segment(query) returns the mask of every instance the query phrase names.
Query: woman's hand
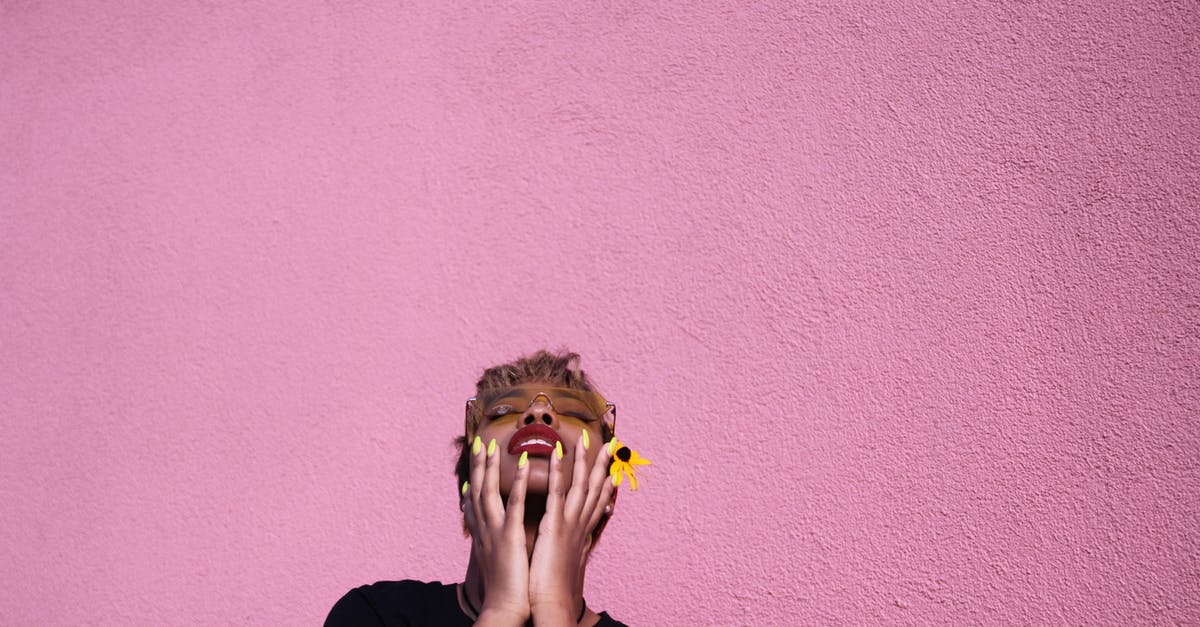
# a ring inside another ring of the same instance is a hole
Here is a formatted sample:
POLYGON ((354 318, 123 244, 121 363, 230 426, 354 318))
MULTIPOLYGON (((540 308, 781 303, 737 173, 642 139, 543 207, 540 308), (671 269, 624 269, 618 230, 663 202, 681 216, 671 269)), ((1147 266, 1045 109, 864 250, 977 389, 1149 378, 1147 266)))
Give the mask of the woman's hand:
POLYGON ((510 492, 506 510, 499 492, 500 458, 494 438, 485 449, 477 436, 472 449, 470 477, 464 510, 466 521, 472 537, 473 549, 483 580, 485 594, 479 617, 482 623, 494 618, 496 623, 522 624, 530 617, 529 568, 524 521, 526 488, 530 465, 518 468, 510 492))
POLYGON ((592 532, 611 503, 614 487, 608 475, 611 454, 608 442, 602 446, 591 468, 587 468, 585 449, 581 438, 576 444, 573 456, 572 478, 568 492, 565 462, 555 454, 551 454, 546 506, 529 566, 529 600, 535 624, 575 624, 580 612, 582 601, 582 571, 590 548, 592 532))

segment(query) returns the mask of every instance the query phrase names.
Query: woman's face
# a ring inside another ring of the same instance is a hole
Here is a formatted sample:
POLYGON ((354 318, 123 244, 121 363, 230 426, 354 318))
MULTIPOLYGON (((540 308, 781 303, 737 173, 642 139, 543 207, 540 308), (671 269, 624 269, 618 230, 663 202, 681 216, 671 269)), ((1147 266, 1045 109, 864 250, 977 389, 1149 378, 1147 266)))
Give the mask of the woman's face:
POLYGON ((476 431, 486 448, 491 439, 496 439, 500 465, 499 492, 505 497, 509 494, 522 452, 527 452, 530 473, 527 491, 531 494, 546 494, 548 490, 549 462, 556 442, 561 442, 564 455, 562 460, 569 488, 575 462, 576 443, 588 432, 590 446, 585 452, 586 470, 590 470, 602 445, 600 417, 583 401, 586 393, 546 385, 524 384, 490 397, 482 408, 483 416, 476 431))

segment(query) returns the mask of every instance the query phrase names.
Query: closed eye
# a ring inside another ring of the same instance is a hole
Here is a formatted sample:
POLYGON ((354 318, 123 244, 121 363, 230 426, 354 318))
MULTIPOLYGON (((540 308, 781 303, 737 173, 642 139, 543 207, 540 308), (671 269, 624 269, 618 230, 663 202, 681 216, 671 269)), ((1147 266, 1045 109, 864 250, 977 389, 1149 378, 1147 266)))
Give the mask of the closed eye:
POLYGON ((492 419, 497 419, 516 412, 515 407, 508 405, 502 405, 491 408, 487 413, 487 416, 492 419))

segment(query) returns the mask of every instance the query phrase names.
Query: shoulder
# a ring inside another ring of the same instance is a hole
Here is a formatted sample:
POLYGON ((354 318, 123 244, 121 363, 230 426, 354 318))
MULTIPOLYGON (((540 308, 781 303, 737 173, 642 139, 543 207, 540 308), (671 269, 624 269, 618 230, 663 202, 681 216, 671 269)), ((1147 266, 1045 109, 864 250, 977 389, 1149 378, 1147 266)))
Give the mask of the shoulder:
POLYGON ((341 597, 330 611, 325 623, 326 627, 338 627, 346 625, 387 625, 455 624, 457 618, 466 618, 459 609, 455 584, 410 580, 396 581, 382 581, 354 588, 341 597))
POLYGON ((595 627, 628 627, 628 626, 612 618, 605 612, 600 612, 599 614, 600 620, 596 623, 595 627))

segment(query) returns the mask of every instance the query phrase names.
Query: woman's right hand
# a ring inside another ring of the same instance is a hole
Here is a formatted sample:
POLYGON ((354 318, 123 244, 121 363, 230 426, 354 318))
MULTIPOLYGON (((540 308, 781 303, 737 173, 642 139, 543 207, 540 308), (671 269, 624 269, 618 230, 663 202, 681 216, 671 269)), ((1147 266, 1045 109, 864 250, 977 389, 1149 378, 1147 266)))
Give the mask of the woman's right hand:
POLYGON ((472 445, 470 477, 464 505, 465 518, 472 537, 473 549, 486 591, 479 617, 481 623, 497 623, 524 624, 531 616, 528 587, 529 567, 524 522, 525 500, 529 463, 518 469, 508 498, 507 512, 499 491, 500 455, 494 439, 485 447, 477 436, 472 445))

